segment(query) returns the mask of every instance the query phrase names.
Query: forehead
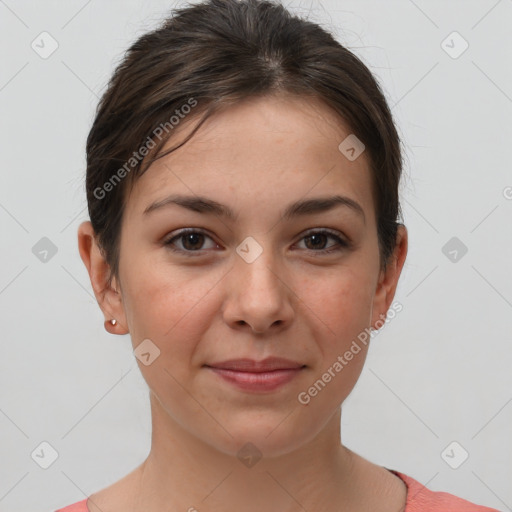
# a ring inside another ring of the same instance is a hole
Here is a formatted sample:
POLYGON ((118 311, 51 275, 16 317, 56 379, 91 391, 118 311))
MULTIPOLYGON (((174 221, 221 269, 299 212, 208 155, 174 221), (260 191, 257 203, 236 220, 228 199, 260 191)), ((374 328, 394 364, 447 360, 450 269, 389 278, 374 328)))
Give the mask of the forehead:
MULTIPOLYGON (((127 205, 127 213, 141 215, 149 203, 163 198, 167 193, 176 192, 213 197, 223 203, 249 207, 259 201, 244 201, 250 199, 272 200, 281 204, 309 194, 339 191, 361 203, 366 211, 373 211, 370 170, 366 152, 351 162, 339 149, 339 145, 352 132, 341 118, 321 101, 315 98, 287 96, 271 96, 246 99, 213 114, 183 146, 158 160, 136 181, 127 205)), ((201 119, 192 117, 181 121, 162 151, 181 144, 201 119)))

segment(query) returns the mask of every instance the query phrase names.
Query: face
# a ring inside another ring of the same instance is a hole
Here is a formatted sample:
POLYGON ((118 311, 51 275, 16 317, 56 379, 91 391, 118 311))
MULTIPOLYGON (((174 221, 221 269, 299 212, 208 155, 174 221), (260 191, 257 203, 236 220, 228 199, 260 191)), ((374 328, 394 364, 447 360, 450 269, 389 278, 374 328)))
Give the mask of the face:
MULTIPOLYGON (((385 315, 393 296, 405 254, 404 247, 398 262, 387 274, 381 273, 369 164, 365 152, 351 162, 337 147, 351 132, 320 102, 289 97, 249 99, 211 117, 183 147, 155 162, 134 186, 124 213, 120 242, 119 301, 109 300, 109 313, 130 333, 134 350, 146 339, 148 365, 138 360, 139 367, 168 425, 173 425, 226 453, 234 454, 249 440, 266 454, 283 454, 309 442, 326 427, 354 386, 362 369, 369 345, 358 342, 361 350, 348 361, 344 356, 358 336, 385 315), (240 373, 212 369, 217 363, 235 359, 263 360, 270 357, 285 358, 300 368, 250 376, 251 384, 237 384, 228 378, 240 378, 240 373), (196 202, 199 196, 232 212, 230 217, 196 202), (324 203, 312 203, 285 214, 295 203, 324 198, 324 203), (177 195, 189 198, 188 207, 164 200, 177 195), (330 202, 334 196, 344 197, 344 201, 330 202), (310 391, 319 379, 324 383, 310 391)), ((185 118, 168 147, 185 137, 196 123, 185 118)))

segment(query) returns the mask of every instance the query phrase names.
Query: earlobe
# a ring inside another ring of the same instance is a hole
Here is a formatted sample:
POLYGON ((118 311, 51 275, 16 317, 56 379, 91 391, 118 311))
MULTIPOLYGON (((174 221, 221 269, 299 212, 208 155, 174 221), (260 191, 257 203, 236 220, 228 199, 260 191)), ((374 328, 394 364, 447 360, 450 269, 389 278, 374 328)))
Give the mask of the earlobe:
POLYGON ((109 285, 108 280, 110 268, 98 244, 94 230, 90 221, 86 221, 81 223, 78 229, 78 246, 80 255, 88 272, 91 284, 97 301, 105 317, 104 327, 109 333, 116 334, 125 334, 129 331, 124 327, 126 325, 125 316, 121 293, 116 288, 109 285), (111 319, 115 319, 115 323, 111 323, 111 319))
POLYGON ((116 319, 111 319, 109 320, 105 320, 104 322, 104 326, 106 331, 112 334, 125 334, 129 331, 120 326, 116 319), (124 329, 125 332, 119 332, 124 329))

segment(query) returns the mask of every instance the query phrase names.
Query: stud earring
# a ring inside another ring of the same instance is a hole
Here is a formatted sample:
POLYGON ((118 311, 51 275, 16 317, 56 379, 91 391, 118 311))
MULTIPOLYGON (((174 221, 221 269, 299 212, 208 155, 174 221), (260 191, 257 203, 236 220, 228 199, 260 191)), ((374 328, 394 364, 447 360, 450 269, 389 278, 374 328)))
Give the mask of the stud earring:
POLYGON ((104 322, 104 326, 107 331, 109 331, 109 327, 118 325, 117 324, 117 320, 113 319, 109 320, 105 320, 104 322))

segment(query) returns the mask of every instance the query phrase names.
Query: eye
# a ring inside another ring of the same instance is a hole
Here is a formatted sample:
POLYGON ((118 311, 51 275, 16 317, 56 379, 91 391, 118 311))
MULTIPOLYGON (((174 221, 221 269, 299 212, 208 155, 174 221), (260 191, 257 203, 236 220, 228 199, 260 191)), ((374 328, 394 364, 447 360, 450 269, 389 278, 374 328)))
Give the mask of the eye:
MULTIPOLYGON (((184 253, 191 253, 200 251, 204 242, 205 237, 213 241, 211 237, 207 235, 201 230, 194 228, 188 228, 181 231, 177 234, 163 243, 174 251, 184 253), (174 245, 175 241, 181 241, 182 247, 184 248, 176 248, 174 245)), ((193 254, 187 254, 188 256, 193 254)))
POLYGON ((300 240, 311 241, 310 247, 306 247, 306 249, 316 253, 325 254, 343 250, 349 247, 349 243, 344 240, 335 232, 326 229, 322 230, 310 231, 300 240), (326 249, 324 248, 325 242, 329 237, 337 242, 333 245, 326 249))
MULTIPOLYGON (((202 250, 207 249, 203 247, 205 239, 209 239, 213 242, 214 246, 218 247, 211 237, 202 230, 195 228, 188 228, 182 230, 164 242, 164 245, 173 251, 181 253, 190 256, 200 255, 202 250), (179 242, 180 247, 176 247, 176 242, 179 242)), ((351 245, 343 239, 335 232, 324 229, 309 232, 301 238, 301 242, 306 240, 306 250, 316 253, 323 254, 344 250, 351 245), (325 241, 330 238, 336 242, 336 243, 325 249, 325 241)))

